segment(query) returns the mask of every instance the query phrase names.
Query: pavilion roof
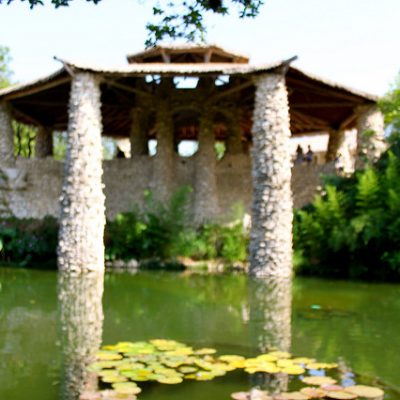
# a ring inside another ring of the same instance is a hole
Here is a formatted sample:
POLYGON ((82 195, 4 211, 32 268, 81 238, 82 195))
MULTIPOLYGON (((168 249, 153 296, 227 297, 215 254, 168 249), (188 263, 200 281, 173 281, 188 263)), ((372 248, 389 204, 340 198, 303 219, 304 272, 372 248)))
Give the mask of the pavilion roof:
POLYGON ((236 53, 216 45, 204 44, 172 44, 170 45, 154 46, 143 51, 126 56, 129 63, 150 63, 154 62, 177 63, 186 63, 190 62, 203 63, 207 63, 222 62, 246 64, 249 62, 249 58, 241 54, 236 53))
MULTIPOLYGON (((254 98, 254 86, 252 76, 268 72, 281 71, 285 72, 289 96, 291 127, 293 134, 327 131, 334 129, 347 129, 355 126, 356 116, 356 108, 361 105, 375 103, 379 97, 317 77, 290 66, 294 58, 263 65, 253 65, 241 63, 134 63, 113 68, 62 61, 63 67, 54 73, 29 83, 15 85, 0 90, 0 99, 5 99, 11 103, 15 119, 36 125, 42 124, 62 130, 66 129, 68 118, 68 105, 71 77, 76 72, 89 72, 101 76, 103 80, 103 118, 105 135, 124 136, 129 132, 129 110, 137 104, 136 95, 141 91, 139 83, 145 84, 144 76, 183 77, 210 77, 215 78, 221 75, 230 75, 230 83, 215 88, 217 95, 229 100, 236 98, 239 107, 244 111, 246 120, 242 123, 243 131, 250 135, 251 129, 251 117, 254 98)), ((187 132, 195 132, 191 128, 187 132)))

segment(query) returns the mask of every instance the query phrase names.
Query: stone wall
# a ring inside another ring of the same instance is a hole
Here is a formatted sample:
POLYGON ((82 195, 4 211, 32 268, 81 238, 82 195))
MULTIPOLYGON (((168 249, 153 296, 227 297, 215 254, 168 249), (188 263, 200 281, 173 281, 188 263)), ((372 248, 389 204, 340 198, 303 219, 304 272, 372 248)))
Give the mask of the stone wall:
MULTIPOLYGON (((47 215, 59 217, 59 197, 61 192, 63 164, 51 158, 39 159, 31 159, 19 158, 16 162, 18 185, 10 187, 0 181, 0 202, 6 204, 13 215, 19 218, 42 218, 47 215)), ((134 204, 142 204, 144 190, 150 187, 150 182, 153 172, 154 157, 136 155, 135 159, 116 159, 103 162, 107 217, 112 220, 118 212, 131 210, 134 204)), ((243 203, 249 211, 251 202, 251 168, 249 156, 242 154, 232 154, 224 157, 221 161, 217 162, 217 180, 218 198, 221 209, 229 216, 232 206, 238 203, 243 203)), ((292 184, 295 207, 300 207, 311 201, 316 191, 317 186, 321 185, 320 174, 327 174, 335 172, 333 164, 319 165, 300 164, 293 167, 292 184)), ((183 158, 175 155, 174 170, 173 191, 184 185, 194 187, 195 173, 195 156, 188 158, 183 158)))

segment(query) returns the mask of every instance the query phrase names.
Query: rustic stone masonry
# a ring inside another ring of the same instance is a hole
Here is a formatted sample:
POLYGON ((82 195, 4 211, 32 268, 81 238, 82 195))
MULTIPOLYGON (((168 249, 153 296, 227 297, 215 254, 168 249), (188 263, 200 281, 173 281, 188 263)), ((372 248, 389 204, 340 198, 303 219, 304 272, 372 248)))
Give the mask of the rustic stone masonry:
POLYGON ((61 198, 61 212, 58 251, 58 261, 59 269, 76 272, 100 270, 104 270, 104 245, 103 241, 105 220, 105 199, 102 188, 102 148, 101 137, 102 125, 99 80, 94 76, 87 73, 78 73, 73 78, 71 89, 69 108, 69 120, 66 158, 64 168, 64 177, 61 198))
POLYGON ((252 162, 253 195, 252 212, 252 226, 250 236, 250 274, 256 276, 290 276, 292 272, 292 230, 293 208, 291 188, 291 163, 289 149, 290 128, 288 106, 288 98, 284 75, 277 74, 263 74, 255 80, 256 88, 252 133, 253 137, 252 162))
POLYGON ((39 127, 37 130, 35 149, 35 158, 45 158, 53 155, 53 142, 52 129, 45 127, 39 127))
POLYGON ((219 214, 218 193, 217 189, 216 170, 216 164, 215 141, 213 129, 213 121, 209 111, 205 107, 200 117, 200 122, 198 140, 199 149, 195 156, 195 181, 194 185, 195 195, 195 219, 197 223, 215 220, 219 214))
POLYGON ((95 361, 95 354, 101 344, 103 320, 102 298, 103 292, 103 273, 93 273, 74 275, 65 271, 58 274, 58 298, 62 344, 63 364, 63 369, 60 398, 67 400, 76 400, 83 391, 92 391, 97 390, 97 376, 87 371, 87 367, 90 363, 95 361))
POLYGON ((145 111, 141 108, 136 108, 132 109, 132 124, 130 133, 131 153, 131 158, 136 157, 134 156, 148 155, 148 141, 145 124, 145 111))
POLYGON ((153 171, 153 178, 151 182, 152 189, 157 199, 163 201, 167 201, 172 193, 172 189, 171 189, 174 178, 174 150, 173 125, 172 112, 168 100, 160 100, 157 105, 156 116, 157 151, 154 158, 153 171))
POLYGON ((13 167, 15 163, 14 151, 13 132, 11 121, 11 116, 10 109, 7 103, 3 102, 0 102, 0 166, 7 167, 13 167))
POLYGON ((330 132, 327 151, 325 156, 326 162, 330 162, 335 160, 338 155, 339 150, 344 140, 345 134, 346 133, 342 130, 335 130, 330 132))
MULTIPOLYGON (((268 279, 260 278, 254 278, 249 280, 248 286, 250 337, 251 343, 254 348, 257 348, 260 353, 266 353, 272 349, 278 349, 282 351, 290 352, 291 344, 291 324, 292 302, 292 282, 290 277, 278 278, 280 277, 269 277, 268 279)), ((252 386, 257 386, 272 393, 286 391, 288 386, 288 376, 282 376, 284 374, 261 376, 265 374, 255 374, 252 377, 252 386)))
POLYGON ((363 167, 368 162, 375 162, 386 148, 384 137, 384 119, 383 115, 375 105, 371 106, 363 106, 358 108, 357 131, 357 149, 356 168, 358 169, 363 167))

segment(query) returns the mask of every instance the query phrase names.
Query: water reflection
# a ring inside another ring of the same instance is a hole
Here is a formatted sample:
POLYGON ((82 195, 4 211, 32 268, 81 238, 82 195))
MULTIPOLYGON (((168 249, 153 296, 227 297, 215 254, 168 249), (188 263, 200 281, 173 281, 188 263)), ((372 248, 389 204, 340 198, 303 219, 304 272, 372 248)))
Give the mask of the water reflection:
MULTIPOLYGON (((290 351, 291 343, 291 325, 292 303, 292 283, 291 279, 285 278, 255 278, 249 279, 249 324, 251 345, 262 353, 275 349, 282 351, 290 351)), ((288 388, 288 376, 278 374, 276 375, 270 375, 262 373, 257 373, 251 376, 251 386, 272 392, 286 391, 288 388)))
POLYGON ((93 361, 93 356, 101 344, 103 321, 102 297, 103 293, 103 274, 92 273, 77 275, 73 275, 60 271, 58 281, 58 296, 60 311, 60 318, 62 337, 63 361, 63 378, 61 389, 60 398, 64 400, 76 400, 83 391, 95 389, 97 384, 97 378, 86 371, 86 366, 93 361))

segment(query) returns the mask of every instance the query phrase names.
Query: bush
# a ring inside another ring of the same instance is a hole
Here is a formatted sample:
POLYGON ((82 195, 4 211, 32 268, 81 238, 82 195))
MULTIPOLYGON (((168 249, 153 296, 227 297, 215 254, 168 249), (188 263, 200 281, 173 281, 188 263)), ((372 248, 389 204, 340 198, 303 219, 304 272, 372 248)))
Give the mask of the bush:
POLYGON ((324 194, 316 198, 312 205, 295 213, 294 230, 295 250, 303 257, 298 271, 305 274, 346 278, 381 280, 400 280, 400 157, 400 140, 396 140, 392 145, 390 150, 384 154, 376 165, 370 165, 362 171, 357 171, 352 177, 329 179, 326 185, 324 194))
POLYGON ((42 220, 10 218, 0 221, 0 259, 2 263, 8 263, 20 266, 26 266, 47 267, 56 265, 56 253, 58 229, 57 221, 51 217, 47 217, 42 220))

